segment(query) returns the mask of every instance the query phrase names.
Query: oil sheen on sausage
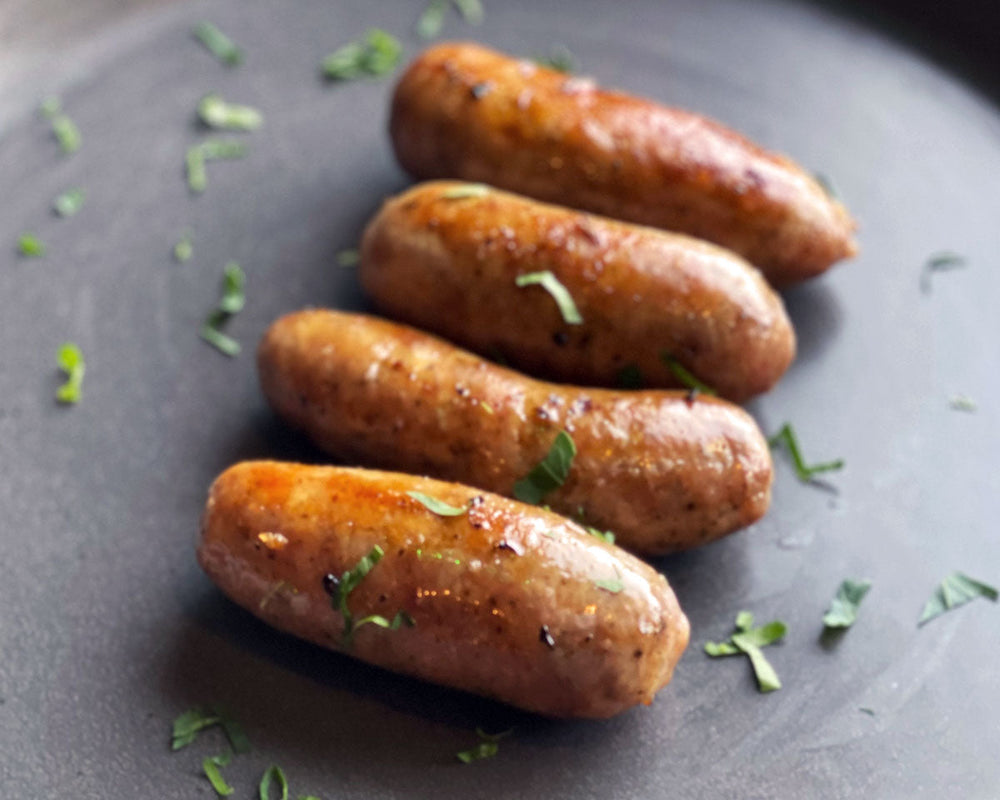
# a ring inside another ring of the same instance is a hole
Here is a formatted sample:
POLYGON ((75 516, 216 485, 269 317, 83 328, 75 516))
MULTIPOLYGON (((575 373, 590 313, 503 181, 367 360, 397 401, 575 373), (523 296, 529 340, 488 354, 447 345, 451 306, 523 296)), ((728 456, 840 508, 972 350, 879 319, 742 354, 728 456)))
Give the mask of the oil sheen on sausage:
POLYGON ((224 472, 212 485, 203 518, 197 559, 209 576, 228 597, 274 627, 375 665, 455 688, 491 697, 524 709, 553 717, 609 717, 640 703, 648 704, 667 682, 688 640, 688 623, 664 577, 646 564, 553 513, 464 486, 394 473, 262 461, 241 463, 224 472), (377 545, 385 554, 347 597, 347 607, 355 621, 375 614, 389 621, 402 611, 413 624, 393 630, 359 624, 349 642, 344 638, 344 618, 331 602, 324 579, 350 571, 377 545), (407 493, 413 490, 467 510, 459 517, 439 517, 407 493))
POLYGON ((683 232, 724 245, 756 264, 774 285, 786 285, 817 275, 838 260, 854 255, 853 222, 843 205, 830 198, 813 177, 790 160, 762 149, 738 134, 702 116, 596 87, 591 80, 571 76, 470 43, 447 43, 432 47, 416 58, 396 86, 389 131, 399 164, 418 179, 451 178, 484 182, 530 196, 642 224, 683 232))
POLYGON ((693 238, 545 204, 479 184, 430 181, 387 201, 369 224, 363 237, 359 275, 362 285, 384 314, 440 335, 484 355, 501 356, 507 363, 540 377, 583 385, 616 386, 624 371, 633 370, 647 387, 679 387, 681 383, 668 364, 673 359, 723 396, 739 402, 772 388, 795 355, 794 332, 780 298, 753 266, 723 248, 693 238), (517 277, 549 271, 570 294, 583 322, 567 322, 553 297, 540 285, 517 286, 517 277))
POLYGON ((275 411, 338 459, 348 463, 434 476, 513 497, 514 486, 545 457, 560 430, 568 432, 578 449, 565 483, 542 499, 551 508, 601 530, 612 530, 621 546, 639 553, 661 554, 697 546, 754 522, 769 507, 772 466, 768 446, 753 419, 739 407, 717 399, 669 390, 620 391, 578 388, 536 381, 482 359, 423 332, 377 318, 345 312, 306 310, 280 318, 266 331, 257 353, 262 390, 275 411))

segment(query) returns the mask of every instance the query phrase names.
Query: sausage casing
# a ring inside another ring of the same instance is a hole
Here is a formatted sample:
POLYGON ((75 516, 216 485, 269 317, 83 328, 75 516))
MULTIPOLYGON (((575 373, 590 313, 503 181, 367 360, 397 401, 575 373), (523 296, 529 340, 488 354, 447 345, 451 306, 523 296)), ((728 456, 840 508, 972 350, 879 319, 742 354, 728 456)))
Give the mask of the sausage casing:
POLYGON ((688 623, 665 579, 651 567, 553 513, 463 486, 400 474, 271 462, 245 462, 228 469, 212 485, 203 518, 197 559, 209 576, 231 599, 273 626, 326 647, 343 650, 366 662, 455 688, 489 696, 530 711, 557 717, 608 717, 640 703, 648 704, 667 681, 688 640, 688 623), (347 597, 347 606, 355 621, 374 614, 390 620, 402 611, 413 624, 393 630, 359 624, 349 641, 344 638, 345 622, 324 586, 324 577, 350 571, 377 545, 385 554, 347 597), (415 490, 468 511, 457 517, 439 517, 407 493, 415 490))
POLYGON ((726 398, 741 402, 772 387, 788 367, 796 352, 794 332, 781 300, 756 269, 727 250, 693 238, 574 211, 479 185, 430 181, 388 200, 369 224, 363 236, 359 276, 363 287, 384 314, 435 333, 482 354, 502 356, 509 364, 541 377, 583 385, 615 386, 624 370, 635 369, 646 387, 677 387, 682 385, 668 364, 673 359, 726 398), (570 294, 583 322, 568 323, 553 298, 541 286, 517 286, 518 276, 550 271, 570 294))
POLYGON ((515 484, 546 456, 560 429, 569 432, 577 451, 565 483, 544 497, 544 504, 602 530, 611 529, 622 546, 637 552, 659 554, 690 548, 750 524, 767 510, 773 469, 767 443, 752 418, 738 406, 716 399, 663 390, 628 392, 570 387, 536 381, 472 355, 428 334, 377 318, 344 312, 308 310, 281 317, 265 333, 257 353, 262 390, 275 411, 336 457, 350 463, 433 476, 512 496, 515 484))
POLYGON ((765 151, 743 137, 701 116, 619 93, 600 90, 591 81, 567 75, 472 44, 448 43, 431 47, 413 61, 397 85, 392 103, 390 133, 398 162, 416 178, 454 178, 483 182, 541 199, 639 223, 679 231, 722 244, 755 263, 775 286, 789 284, 821 273, 833 263, 855 253, 854 224, 844 207, 828 196, 815 179, 787 158, 765 151))

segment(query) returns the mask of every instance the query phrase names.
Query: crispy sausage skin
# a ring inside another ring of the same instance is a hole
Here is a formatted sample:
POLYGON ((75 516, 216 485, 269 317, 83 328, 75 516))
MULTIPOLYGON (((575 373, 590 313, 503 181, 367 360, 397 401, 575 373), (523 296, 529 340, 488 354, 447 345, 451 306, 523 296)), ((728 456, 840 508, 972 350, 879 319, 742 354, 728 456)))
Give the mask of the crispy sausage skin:
POLYGON ((739 135, 704 117, 619 93, 600 90, 589 80, 570 76, 472 44, 448 43, 432 47, 416 58, 397 84, 391 110, 390 133, 398 162, 417 179, 448 178, 481 181, 530 196, 642 224, 679 231, 722 244, 756 264, 774 285, 786 285, 817 275, 838 260, 855 255, 854 223, 842 205, 828 197, 816 180, 787 158, 763 150, 739 135))
POLYGON ((544 378, 584 385, 616 386, 626 365, 637 367, 645 386, 661 388, 681 386, 664 356, 668 354, 726 398, 741 402, 772 387, 788 367, 795 354, 795 335, 781 300, 756 269, 729 251, 699 240, 550 205, 477 184, 430 181, 387 201, 369 224, 363 236, 359 279, 377 307, 389 316, 433 332, 480 353, 501 355, 509 364, 544 378), (582 323, 568 325, 553 298, 540 285, 516 286, 517 276, 549 270, 568 291, 581 315, 582 323))
POLYGON ((320 645, 341 650, 369 663, 455 688, 489 696, 523 709, 555 717, 609 717, 640 703, 648 704, 668 680, 688 640, 689 626, 665 578, 646 564, 553 513, 464 486, 394 473, 262 461, 241 463, 225 471, 212 485, 202 521, 198 558, 202 568, 227 596, 267 623, 320 645), (378 545, 385 555, 348 595, 347 606, 356 621, 371 614, 391 619, 402 610, 414 623, 391 631, 370 624, 357 627, 349 644, 343 639, 344 620, 324 588, 324 575, 342 576, 378 545), (468 510, 459 517, 439 517, 407 494, 414 490, 468 510))
POLYGON ((506 495, 545 457, 560 429, 569 432, 578 450, 564 485, 544 497, 543 503, 590 526, 613 531, 620 545, 639 553, 661 554, 693 547, 753 523, 769 506, 772 468, 768 446, 751 416, 726 401, 663 390, 628 392, 570 387, 536 381, 481 359, 420 331, 372 317, 342 312, 307 310, 281 317, 266 331, 258 350, 259 375, 264 394, 276 412, 337 458, 351 463, 454 480, 506 495))

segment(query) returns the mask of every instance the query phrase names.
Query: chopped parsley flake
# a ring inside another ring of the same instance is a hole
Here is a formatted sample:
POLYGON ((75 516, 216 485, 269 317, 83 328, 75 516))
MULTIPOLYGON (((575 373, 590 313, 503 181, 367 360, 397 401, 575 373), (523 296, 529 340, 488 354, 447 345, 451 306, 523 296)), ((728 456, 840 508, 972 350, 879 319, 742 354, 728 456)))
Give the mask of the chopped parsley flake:
POLYGON ((973 399, 965 395, 957 394, 950 398, 949 405, 951 409, 962 411, 969 413, 974 413, 977 409, 977 404, 973 399))
POLYGON ((82 140, 79 130, 73 121, 62 110, 60 101, 58 97, 51 97, 44 100, 40 107, 41 112, 50 122, 52 130, 64 154, 70 154, 78 150, 82 140))
POLYGON ((478 760, 488 759, 497 755, 498 751, 498 744, 499 740, 508 735, 514 730, 512 729, 496 734, 487 734, 481 728, 477 728, 476 733, 480 740, 478 744, 468 750, 457 752, 456 757, 463 763, 468 764, 478 760))
POLYGON ((609 544, 614 544, 615 540, 615 534, 610 531, 605 531, 603 532, 596 528, 588 526, 585 528, 589 534, 609 544))
POLYGON ((344 249, 337 253, 337 262, 339 266, 347 268, 356 266, 360 261, 360 252, 356 249, 344 249))
POLYGON ((482 23, 484 18, 484 9, 481 0, 453 0, 454 4, 465 21, 470 24, 474 25, 478 25, 482 23))
POLYGON ((215 94, 209 94, 202 98, 197 107, 198 116, 204 125, 210 128, 233 131, 252 131, 257 129, 263 124, 263 117, 257 109, 249 106, 230 103, 215 94))
POLYGON ((189 148, 186 154, 186 164, 187 180, 190 191, 196 194, 204 192, 207 187, 207 181, 206 162, 214 160, 229 160, 242 158, 246 156, 248 149, 244 143, 233 140, 218 139, 205 141, 189 148))
POLYGON ((855 622, 860 604, 868 592, 871 586, 871 581, 866 579, 845 579, 840 585, 835 596, 832 600, 829 609, 823 617, 824 626, 828 628, 848 628, 855 622))
POLYGON ((967 262, 964 256, 949 251, 945 251, 933 255, 927 260, 921 273, 920 285, 923 293, 929 293, 932 288, 932 275, 937 272, 949 271, 966 266, 967 262))
POLYGON ((245 274, 237 262, 233 261, 225 265, 224 272, 222 295, 216 308, 211 312, 203 325, 200 333, 201 338, 227 356, 234 357, 242 351, 238 342, 222 332, 221 328, 227 323, 230 317, 241 310, 245 303, 244 285, 245 281, 245 274))
POLYGON ((451 517, 464 515, 468 510, 468 506, 456 507, 436 498, 418 491, 408 491, 406 494, 419 502, 427 509, 438 516, 451 517))
POLYGON ((565 323, 571 325, 578 325, 584 322, 570 293, 566 288, 551 271, 541 271, 519 275, 515 280, 516 286, 520 288, 533 285, 539 285, 548 292, 555 302, 565 323))
POLYGON ((918 623, 919 627, 938 616, 981 597, 996 602, 998 598, 998 590, 993 586, 973 579, 959 572, 953 572, 940 582, 931 598, 927 602, 918 623))
POLYGON ((286 776, 281 768, 276 765, 272 765, 267 768, 263 774, 259 784, 259 800, 272 800, 270 791, 272 781, 276 782, 280 791, 279 800, 288 800, 289 788, 286 776))
POLYGON ((704 647, 706 654, 712 657, 728 656, 744 653, 750 660, 760 691, 767 693, 781 688, 781 683, 775 671, 760 649, 781 640, 787 632, 787 627, 783 622, 774 621, 753 629, 753 615, 748 611, 741 611, 737 616, 735 625, 736 630, 727 642, 707 642, 704 647))
POLYGON ((179 715, 173 722, 172 733, 171 749, 176 751, 191 744, 199 732, 209 727, 217 725, 222 727, 235 753, 244 753, 249 752, 250 744, 246 734, 238 723, 223 713, 216 709, 193 708, 179 715))
POLYGON ((664 351, 660 356, 676 380, 684 387, 706 395, 717 396, 717 391, 713 388, 699 379, 678 361, 674 356, 664 351))
POLYGON ((394 69, 402 53, 402 46, 395 37, 381 29, 370 29, 362 39, 348 43, 324 58, 321 64, 322 75, 328 80, 339 81, 355 79, 364 76, 381 76, 389 73, 394 69))
POLYGON ((566 73, 573 73, 576 69, 576 63, 572 54, 569 49, 562 45, 555 45, 549 49, 548 55, 536 58, 535 62, 541 66, 561 72, 566 73))
POLYGON ((616 577, 613 579, 609 579, 595 580, 594 583, 596 587, 613 594, 617 594, 623 591, 625 586, 616 568, 616 577))
POLYGON ((85 372, 85 361, 81 350, 76 344, 70 342, 62 344, 58 349, 56 358, 58 366, 66 375, 66 381, 56 391, 56 398, 58 402, 66 404, 74 404, 80 401, 82 393, 82 383, 85 372))
POLYGON ((191 259, 193 252, 193 240, 190 232, 185 232, 173 247, 173 257, 177 263, 184 263, 191 259))
POLYGON ((839 459, 810 466, 806 464, 802 455, 797 437, 790 423, 785 423, 778 433, 768 439, 769 446, 773 448, 782 444, 786 446, 792 458, 795 471, 800 481, 807 482, 812 480, 815 475, 823 472, 839 470, 844 466, 844 459, 839 459))
POLYGON ((562 486, 568 476, 576 451, 575 443, 566 431, 559 431, 546 456, 530 471, 526 477, 516 482, 513 488, 514 497, 523 502, 531 504, 539 504, 548 493, 562 486))
POLYGON ((33 234, 29 233, 24 233, 19 237, 17 247, 18 251, 22 256, 29 257, 40 257, 44 255, 46 251, 44 243, 33 234))
POLYGON ((344 572, 339 578, 328 574, 324 580, 324 584, 331 596, 334 609, 340 613, 344 622, 342 641, 345 647, 350 647, 356 630, 366 624, 371 624, 394 631, 405 625, 411 628, 415 623, 412 617, 404 611, 398 611, 391 621, 380 615, 369 615, 356 621, 347 604, 348 597, 379 562, 385 554, 380 545, 375 545, 367 555, 361 558, 353 568, 344 572))
POLYGON ((64 218, 73 216, 81 209, 85 199, 85 194, 83 190, 79 188, 74 188, 68 190, 57 196, 53 202, 53 209, 59 216, 64 218))
POLYGON ((454 186, 442 192, 441 197, 443 199, 452 200, 484 197, 491 191, 488 185, 480 183, 468 183, 463 185, 454 186))
POLYGON ((243 52, 230 38, 211 22, 204 21, 198 24, 193 30, 193 35, 223 64, 231 67, 239 65, 243 60, 243 52))
POLYGON ((418 36, 424 39, 432 39, 439 34, 443 26, 445 15, 449 7, 449 0, 431 0, 421 14, 416 24, 415 29, 418 36))
POLYGON ((228 765, 231 760, 231 754, 227 754, 222 755, 206 757, 202 763, 204 774, 211 784, 218 796, 223 797, 231 795, 236 790, 226 782, 221 773, 220 768, 228 765))

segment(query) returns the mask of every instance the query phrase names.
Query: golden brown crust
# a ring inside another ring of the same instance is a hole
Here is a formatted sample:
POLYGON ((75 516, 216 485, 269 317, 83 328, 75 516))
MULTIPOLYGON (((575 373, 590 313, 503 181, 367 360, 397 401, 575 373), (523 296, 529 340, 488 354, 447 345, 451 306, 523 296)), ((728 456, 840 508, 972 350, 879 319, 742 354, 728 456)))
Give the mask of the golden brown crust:
POLYGON ((828 197, 816 180, 787 158, 764 151, 743 137, 704 117, 637 98, 596 88, 590 80, 569 76, 468 43, 448 43, 434 46, 415 59, 396 86, 389 129, 399 163, 416 178, 455 178, 488 183, 530 196, 634 222, 687 233, 727 246, 758 266, 773 285, 785 285, 817 275, 839 260, 855 255, 854 222, 842 205, 828 197))
POLYGON ((619 392, 542 383, 495 365, 417 330, 376 318, 342 312, 307 309, 278 319, 264 335, 257 354, 262 389, 275 411, 337 457, 351 463, 435 476, 511 496, 515 485, 546 455, 560 429, 570 432, 578 451, 566 483, 543 500, 553 508, 603 530, 611 529, 625 548, 644 553, 665 553, 696 546, 754 522, 769 506, 772 468, 768 446, 750 415, 727 402, 676 391, 619 392))
POLYGON ((398 474, 269 462, 246 462, 228 469, 213 483, 203 518, 197 558, 210 577, 230 598, 273 626, 321 645, 346 652, 369 663, 459 689, 490 696, 524 709, 555 717, 607 717, 651 699, 667 683, 688 639, 688 623, 665 579, 648 565, 593 537, 574 524, 551 513, 467 487, 398 474), (355 620, 374 613, 390 620, 401 610, 416 624, 393 631, 367 625, 357 628, 350 646, 343 641, 344 622, 324 588, 324 575, 341 576, 378 545, 385 555, 347 598, 355 620), (440 518, 406 493, 416 490, 460 507, 474 503, 462 517, 440 518))
POLYGON ((625 367, 637 368, 647 387, 677 387, 681 385, 663 357, 667 353, 723 396, 739 402, 772 388, 795 356, 795 336, 781 300, 752 266, 728 251, 693 238, 565 209, 483 186, 452 182, 429 182, 388 200, 366 228, 361 250, 360 281, 379 309, 389 316, 433 332, 480 353, 503 357, 507 362, 540 377, 584 385, 616 386, 625 367), (552 297, 540 286, 517 287, 517 276, 550 270, 573 298, 583 323, 567 324, 552 297))

